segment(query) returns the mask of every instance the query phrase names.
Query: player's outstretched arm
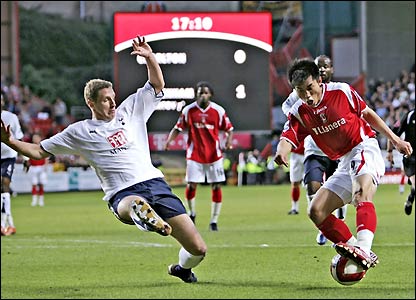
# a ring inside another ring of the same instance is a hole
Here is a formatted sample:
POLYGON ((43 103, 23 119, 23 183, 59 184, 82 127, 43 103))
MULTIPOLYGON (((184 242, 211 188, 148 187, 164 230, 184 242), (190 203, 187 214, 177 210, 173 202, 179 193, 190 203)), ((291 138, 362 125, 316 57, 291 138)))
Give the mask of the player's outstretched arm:
POLYGON ((288 156, 291 151, 293 145, 286 140, 285 139, 281 139, 277 147, 277 149, 274 160, 278 165, 282 165, 282 164, 287 167, 288 167, 288 156))
POLYGON ((169 150, 169 146, 172 141, 175 140, 178 135, 179 135, 180 131, 178 129, 174 128, 170 131, 170 132, 164 146, 164 150, 169 150))
POLYGON ((233 137, 233 130, 230 130, 225 132, 226 138, 225 146, 225 150, 229 150, 233 149, 232 141, 233 137))
POLYGON ((38 144, 29 143, 21 141, 14 139, 11 133, 10 126, 9 124, 7 127, 1 119, 1 141, 19 153, 33 159, 41 159, 50 156, 50 154, 42 149, 38 144))
POLYGON ((155 89, 156 95, 163 89, 165 84, 162 71, 150 46, 145 42, 145 38, 140 36, 136 36, 138 37, 133 40, 132 44, 133 50, 130 55, 137 55, 141 56, 145 58, 148 70, 148 75, 149 81, 155 89))
POLYGON ((401 153, 407 156, 411 155, 413 151, 412 147, 410 143, 403 140, 392 131, 386 124, 371 108, 367 107, 362 113, 365 120, 376 130, 380 133, 387 137, 394 147, 401 153))

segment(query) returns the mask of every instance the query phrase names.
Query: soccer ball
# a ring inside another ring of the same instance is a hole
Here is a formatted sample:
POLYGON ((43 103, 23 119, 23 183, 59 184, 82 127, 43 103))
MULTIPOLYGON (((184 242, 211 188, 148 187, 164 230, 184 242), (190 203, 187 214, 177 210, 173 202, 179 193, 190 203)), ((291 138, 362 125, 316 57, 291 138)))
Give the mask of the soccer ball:
POLYGON ((330 270, 331 274, 335 281, 343 285, 353 285, 359 282, 364 278, 366 274, 366 270, 365 270, 359 265, 352 260, 348 258, 344 257, 338 254, 333 257, 331 261, 330 270))

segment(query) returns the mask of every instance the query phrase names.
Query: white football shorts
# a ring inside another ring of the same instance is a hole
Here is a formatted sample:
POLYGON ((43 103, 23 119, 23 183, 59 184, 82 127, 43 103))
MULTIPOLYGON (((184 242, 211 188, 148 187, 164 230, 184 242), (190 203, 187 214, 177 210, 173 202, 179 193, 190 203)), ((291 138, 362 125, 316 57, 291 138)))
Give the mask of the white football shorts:
POLYGON ((207 183, 214 183, 221 182, 225 181, 225 178, 223 162, 223 158, 221 158, 213 163, 207 164, 199 163, 192 160, 187 160, 186 170, 186 174, 185 178, 186 182, 204 183, 206 177, 207 183))
POLYGON ((289 170, 290 182, 300 182, 303 180, 304 172, 304 155, 292 152, 290 155, 289 168, 289 170))
POLYGON ((337 170, 328 179, 323 185, 323 187, 335 193, 343 200, 344 204, 351 203, 352 197, 352 183, 355 178, 364 174, 370 174, 375 182, 378 186, 380 178, 385 174, 385 164, 378 142, 375 138, 370 138, 360 143, 349 152, 342 157, 340 159, 337 170))
POLYGON ((46 170, 45 166, 30 166, 29 171, 29 172, 31 176, 32 185, 43 184, 44 186, 47 182, 47 177, 46 170))

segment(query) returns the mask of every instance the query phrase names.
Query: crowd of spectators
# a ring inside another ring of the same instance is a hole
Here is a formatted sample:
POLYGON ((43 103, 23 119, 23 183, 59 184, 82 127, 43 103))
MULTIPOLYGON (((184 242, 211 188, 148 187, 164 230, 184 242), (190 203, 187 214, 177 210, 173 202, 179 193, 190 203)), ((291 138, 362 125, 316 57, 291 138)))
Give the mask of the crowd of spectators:
POLYGON ((19 118, 25 137, 24 139, 28 138, 35 133, 40 133, 43 138, 48 137, 60 131, 72 122, 71 116, 67 113, 67 107, 64 101, 58 97, 53 103, 51 103, 34 94, 28 86, 17 85, 6 78, 2 74, 1 79, 1 91, 6 103, 5 109, 16 114, 19 118))
MULTIPOLYGON (((39 134, 44 139, 62 130, 74 120, 69 113, 66 103, 58 96, 52 104, 31 92, 29 87, 21 85, 17 85, 8 79, 3 75, 1 75, 1 92, 5 100, 5 105, 4 109, 14 113, 18 116, 24 135, 22 140, 30 142, 34 133, 39 134)), ((74 156, 64 156, 60 157, 53 157, 52 162, 56 171, 64 170, 72 166, 79 166, 83 167, 87 165, 85 161, 80 157, 74 156)))
MULTIPOLYGON (((391 129, 395 122, 400 121, 403 116, 410 110, 414 109, 415 105, 415 68, 414 64, 410 71, 402 70, 397 78, 392 81, 386 81, 382 79, 375 80, 371 78, 368 83, 367 93, 363 96, 366 98, 367 103, 386 123, 391 129)), ((378 137, 381 149, 386 149, 387 144, 387 140, 383 135, 378 137)))

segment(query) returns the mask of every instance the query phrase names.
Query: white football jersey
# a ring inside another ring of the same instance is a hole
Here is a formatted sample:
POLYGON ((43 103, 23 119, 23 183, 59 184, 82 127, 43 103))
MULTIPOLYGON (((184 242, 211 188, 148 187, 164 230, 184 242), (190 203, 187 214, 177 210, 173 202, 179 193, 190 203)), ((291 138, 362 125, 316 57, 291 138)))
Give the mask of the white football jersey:
POLYGON ((297 101, 302 101, 298 96, 295 90, 293 90, 288 97, 282 104, 282 111, 287 117, 291 109, 297 101))
POLYGON ((312 137, 310 135, 306 137, 304 141, 304 147, 305 149, 304 154, 305 158, 311 155, 326 156, 322 150, 318 147, 312 137))
MULTIPOLYGON (((304 143, 304 158, 306 158, 312 154, 320 156, 326 156, 321 149, 317 146, 315 142, 310 135, 305 138, 304 143)), ((290 111, 295 105, 298 106, 302 104, 303 102, 298 96, 295 90, 293 90, 286 100, 282 103, 282 110, 287 117, 290 111)))
MULTIPOLYGON (((13 138, 18 140, 22 139, 24 135, 21 128, 19 120, 16 114, 13 113, 8 111, 2 110, 1 115, 1 120, 3 121, 6 126, 10 125, 10 128, 13 138)), ((1 142, 1 159, 12 158, 13 158, 17 157, 18 153, 14 150, 5 144, 1 142)))
POLYGON ((136 93, 127 97, 116 110, 115 118, 108 122, 100 120, 83 120, 70 125, 64 130, 48 139, 42 141, 41 145, 44 150, 52 154, 76 154, 82 156, 96 172, 105 195, 102 199, 107 201, 118 191, 140 182, 164 176, 160 170, 154 167, 151 161, 146 123, 154 111, 163 96, 163 91, 156 95, 152 86, 147 82, 144 87, 138 89, 136 93))

